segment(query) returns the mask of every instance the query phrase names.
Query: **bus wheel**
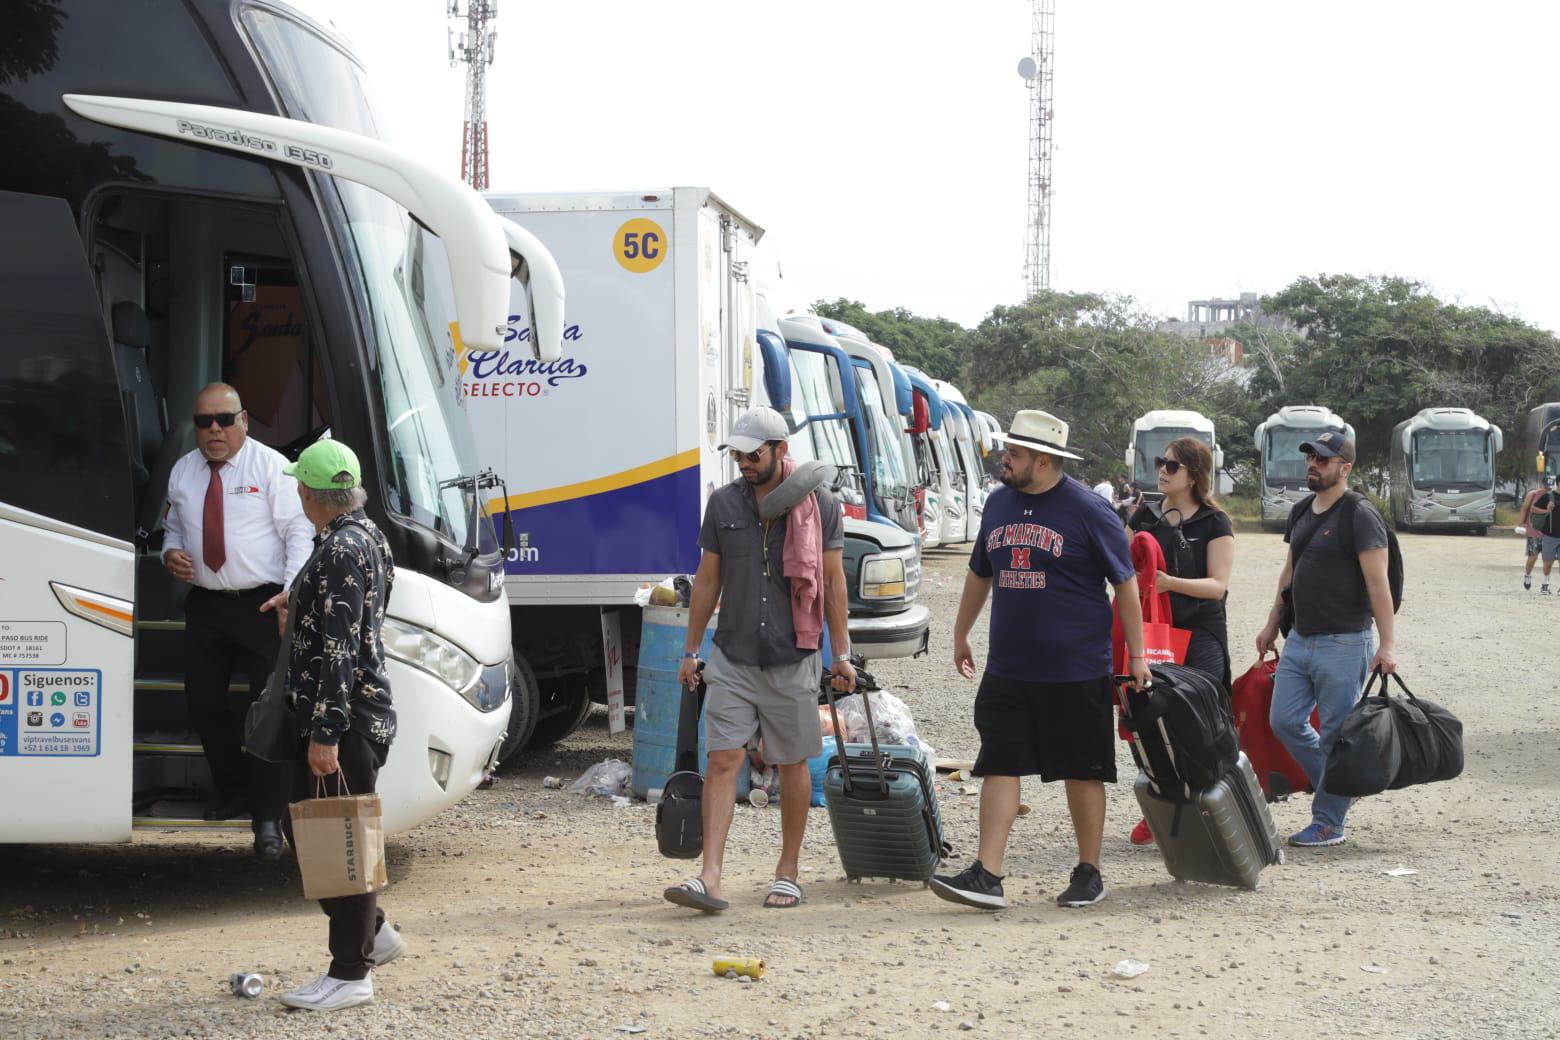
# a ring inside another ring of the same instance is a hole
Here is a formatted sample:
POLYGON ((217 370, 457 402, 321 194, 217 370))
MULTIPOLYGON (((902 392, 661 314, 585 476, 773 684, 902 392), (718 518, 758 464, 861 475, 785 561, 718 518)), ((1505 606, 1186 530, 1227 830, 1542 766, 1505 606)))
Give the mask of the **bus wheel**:
POLYGON ((1480 526, 1474 529, 1474 535, 1482 537, 1487 536, 1488 532, 1488 528, 1484 526, 1480 526))
POLYGON ((538 682, 533 669, 523 657, 516 655, 513 660, 514 669, 511 684, 511 694, 512 702, 509 729, 500 752, 499 763, 504 764, 512 760, 522 748, 526 747, 536 727, 540 706, 540 696, 538 682))
POLYGON ((531 749, 545 749, 555 744, 580 728, 589 716, 593 706, 587 685, 583 682, 578 682, 554 701, 555 710, 538 718, 532 734, 526 746, 531 749))

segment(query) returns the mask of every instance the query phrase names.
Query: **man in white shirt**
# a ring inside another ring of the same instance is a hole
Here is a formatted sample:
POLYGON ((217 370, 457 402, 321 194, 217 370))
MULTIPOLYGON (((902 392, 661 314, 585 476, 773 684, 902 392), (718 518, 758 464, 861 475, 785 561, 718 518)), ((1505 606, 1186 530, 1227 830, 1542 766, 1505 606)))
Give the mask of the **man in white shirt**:
POLYGON ((197 449, 177 461, 170 474, 162 560, 174 578, 193 585, 186 600, 186 700, 212 775, 204 818, 223 821, 250 812, 258 858, 276 859, 282 854, 281 814, 286 809, 287 769, 246 756, 240 743, 247 707, 265 686, 278 656, 289 583, 311 553, 314 529, 302 511, 295 480, 282 472, 288 461, 277 451, 247 438, 248 418, 234 387, 215 382, 198 393, 193 414, 197 449), (249 694, 229 692, 235 666, 248 674, 249 694))
POLYGON ((1092 491, 1101 497, 1114 508, 1116 504, 1114 494, 1114 490, 1108 478, 1102 478, 1100 482, 1093 486, 1092 491))

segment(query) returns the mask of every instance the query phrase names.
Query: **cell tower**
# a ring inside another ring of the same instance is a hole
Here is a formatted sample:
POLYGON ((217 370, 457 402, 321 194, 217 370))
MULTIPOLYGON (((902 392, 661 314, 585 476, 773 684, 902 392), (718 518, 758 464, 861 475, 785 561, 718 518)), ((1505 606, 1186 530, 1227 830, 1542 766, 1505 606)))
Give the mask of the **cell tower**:
POLYGON ((1018 70, 1029 89, 1028 220, 1025 256, 1025 276, 1027 295, 1031 296, 1050 287, 1050 235, 1054 28, 1054 0, 1032 0, 1032 37, 1030 54, 1020 60, 1018 70))
POLYGON ((450 63, 452 67, 462 63, 466 64, 465 104, 460 177, 475 189, 484 190, 489 187, 489 157, 486 112, 486 84, 488 67, 493 63, 496 33, 490 26, 496 18, 497 0, 466 0, 467 12, 460 12, 461 0, 448 0, 447 11, 449 19, 465 23, 459 33, 452 27, 448 29, 450 63))

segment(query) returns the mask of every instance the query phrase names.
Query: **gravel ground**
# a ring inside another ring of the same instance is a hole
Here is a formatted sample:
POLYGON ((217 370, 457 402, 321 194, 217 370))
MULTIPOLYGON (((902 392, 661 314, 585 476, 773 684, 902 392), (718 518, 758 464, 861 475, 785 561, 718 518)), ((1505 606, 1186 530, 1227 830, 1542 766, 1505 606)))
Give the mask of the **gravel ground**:
MULTIPOLYGON (((361 1037, 913 1037, 964 1031, 991 1036, 1370 1037, 1553 1037, 1560 1033, 1556 842, 1560 706, 1551 681, 1533 681, 1560 615, 1560 600, 1520 592, 1520 541, 1408 535, 1399 658, 1409 686, 1454 710, 1466 723, 1467 769, 1458 781, 1392 793, 1356 806, 1345 847, 1292 853, 1254 893, 1171 882, 1154 851, 1131 849, 1125 836, 1138 815, 1126 784, 1112 789, 1103 867, 1111 898, 1091 909, 1063 912, 1052 903, 1075 859, 1060 788, 1025 783, 1031 814, 1017 822, 1008 863, 1010 910, 988 915, 942 903, 917 885, 843 881, 822 811, 811 818, 803 878, 809 902, 787 914, 759 909, 778 843, 778 809, 738 808, 728 859, 729 913, 709 918, 668 906, 658 893, 690 868, 656 855, 650 806, 619 807, 540 787, 543 774, 574 776, 605 756, 630 757, 629 736, 609 737, 602 713, 562 747, 519 764, 454 809, 392 842, 387 907, 411 944, 408 956, 378 972, 376 1005, 325 1017, 285 1011, 272 997, 324 968, 325 919, 301 895, 294 867, 261 868, 236 836, 143 834, 129 847, 25 847, 0 850, 0 1037, 314 1037, 322 1030, 361 1037), (765 957, 770 973, 759 983, 713 977, 711 958, 726 953, 765 957), (228 995, 224 979, 234 969, 264 972, 270 990, 253 1002, 228 995), (1152 966, 1132 981, 1113 978, 1110 966, 1129 956, 1152 966), (1384 876, 1400 864, 1417 875, 1384 876)), ((975 686, 952 675, 950 625, 964 571, 962 552, 932 552, 924 594, 938 619, 928 659, 879 663, 876 672, 915 708, 921 733, 946 757, 974 757, 969 708, 975 686)), ((1230 621, 1238 669, 1244 667, 1282 556, 1276 536, 1240 535, 1230 621)), ((958 863, 966 862, 976 838, 976 799, 946 780, 938 785, 958 863)), ((1281 834, 1309 822, 1304 802, 1273 806, 1281 834)))

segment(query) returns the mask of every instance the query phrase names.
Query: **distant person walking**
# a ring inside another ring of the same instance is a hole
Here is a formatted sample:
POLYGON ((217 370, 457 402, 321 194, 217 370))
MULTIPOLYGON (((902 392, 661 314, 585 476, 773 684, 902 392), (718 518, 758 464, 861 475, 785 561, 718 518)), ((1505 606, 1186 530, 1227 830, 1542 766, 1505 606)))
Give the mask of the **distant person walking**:
POLYGON ((1541 552, 1541 533, 1532 525, 1531 506, 1544 493, 1552 478, 1546 475, 1543 483, 1527 492, 1523 499, 1515 526, 1516 534, 1525 535, 1525 563, 1523 579, 1524 590, 1531 590, 1532 580, 1532 572, 1541 552))
MULTIPOLYGON (((1550 594, 1550 575, 1556 557, 1560 555, 1560 492, 1556 491, 1556 477, 1548 474, 1545 478, 1545 489, 1525 508, 1532 525, 1539 532, 1539 551, 1543 560, 1543 580, 1540 591, 1544 595, 1550 594)), ((1531 571, 1533 560, 1532 540, 1530 535, 1528 546, 1528 570, 1531 571)), ((1524 588, 1530 588, 1530 573, 1525 577, 1524 588)))
POLYGON ((940 898, 991 911, 1006 906, 1002 873, 1009 834, 1018 810, 1022 777, 1039 775, 1043 782, 1063 781, 1077 843, 1078 862, 1057 902, 1064 907, 1083 907, 1100 901, 1106 894, 1099 865, 1106 808, 1105 783, 1116 782, 1113 679, 1111 674, 1112 608, 1106 585, 1114 587, 1136 683, 1148 684, 1137 583, 1125 530, 1106 502, 1063 472, 1064 460, 1080 458, 1067 449, 1069 425, 1042 410, 1019 410, 1008 433, 996 436, 1006 444, 1001 470, 1004 485, 989 496, 972 552, 953 632, 954 664, 961 677, 974 678, 976 665, 968 636, 990 597, 989 655, 974 702, 974 722, 981 744, 972 773, 985 778, 980 795, 979 851, 974 863, 955 876, 935 876, 930 886, 940 898))
POLYGON ((1098 495, 1105 501, 1114 507, 1115 501, 1115 494, 1113 486, 1108 478, 1103 478, 1093 486, 1094 493, 1098 495))
POLYGON ((1354 706, 1368 676, 1376 669, 1389 673, 1396 671, 1394 607, 1388 572, 1388 534, 1382 516, 1364 495, 1348 490, 1347 479, 1355 459, 1355 442, 1332 430, 1299 447, 1307 459, 1307 487, 1315 493, 1292 510, 1284 536, 1289 548, 1266 624, 1255 640, 1259 656, 1275 649, 1287 590, 1292 596, 1294 624, 1285 641, 1276 676, 1270 716, 1271 728, 1305 771, 1314 789, 1311 824, 1287 840, 1296 847, 1319 847, 1343 844, 1350 798, 1325 792, 1324 767, 1342 723, 1354 706), (1380 643, 1373 653, 1371 627, 1373 617, 1380 643), (1319 712, 1320 733, 1308 721, 1314 709, 1319 712))
POLYGON ((765 760, 780 767, 782 852, 763 906, 778 909, 796 907, 803 899, 798 865, 812 791, 807 759, 821 753, 822 733, 818 709, 821 635, 826 624, 832 648, 833 689, 854 690, 855 672, 849 661, 847 589, 843 566, 843 510, 827 486, 821 486, 775 519, 762 519, 761 504, 780 487, 789 471, 787 421, 773 409, 757 406, 740 417, 724 445, 741 475, 709 497, 699 541, 702 552, 692 589, 686 643, 678 679, 686 686, 698 681, 699 652, 709 620, 720 603, 714 649, 704 671, 707 693, 704 715, 708 760, 703 799, 703 857, 700 875, 664 890, 668 902, 713 913, 730 905, 720 896, 724 854, 733 814, 738 771, 746 767, 748 742, 761 734, 765 760), (811 585, 810 594, 797 589, 797 581, 811 585))
POLYGON ((1125 524, 1142 503, 1142 495, 1125 475, 1117 479, 1117 488, 1115 505, 1122 520, 1125 524))

